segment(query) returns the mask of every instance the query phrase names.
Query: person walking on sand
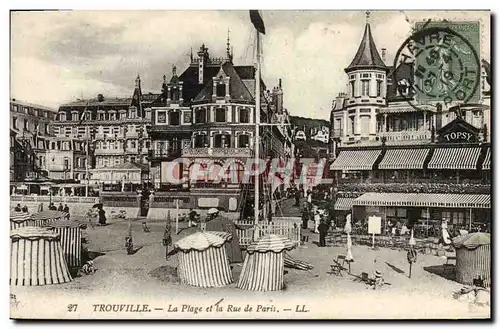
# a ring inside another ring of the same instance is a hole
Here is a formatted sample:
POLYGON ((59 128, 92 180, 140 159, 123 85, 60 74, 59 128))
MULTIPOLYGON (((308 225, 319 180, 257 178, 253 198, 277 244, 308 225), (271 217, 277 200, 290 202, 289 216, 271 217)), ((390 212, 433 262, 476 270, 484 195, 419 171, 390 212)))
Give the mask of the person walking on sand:
POLYGON ((15 212, 22 212, 21 205, 18 203, 14 209, 15 212))
POLYGON ((321 247, 325 247, 326 245, 326 239, 325 239, 329 228, 324 219, 322 218, 318 227, 319 235, 319 246, 321 247))
POLYGON ((309 211, 306 204, 304 204, 302 212, 302 229, 306 229, 308 228, 309 216, 309 211))
POLYGON ((62 204, 61 202, 57 209, 57 211, 61 211, 61 213, 64 209, 63 205, 62 204))
POLYGON ((300 191, 297 189, 295 192, 294 196, 295 198, 295 205, 293 206, 299 207, 300 205, 300 191))
POLYGON ((99 225, 106 225, 106 221, 107 221, 105 214, 106 213, 103 208, 104 207, 100 206, 98 212, 98 221, 99 225))

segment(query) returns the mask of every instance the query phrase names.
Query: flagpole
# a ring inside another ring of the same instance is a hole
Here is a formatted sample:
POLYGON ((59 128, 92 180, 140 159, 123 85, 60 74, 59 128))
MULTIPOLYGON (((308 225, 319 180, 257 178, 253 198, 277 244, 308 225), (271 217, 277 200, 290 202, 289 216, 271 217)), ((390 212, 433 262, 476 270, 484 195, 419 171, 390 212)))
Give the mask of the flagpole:
MULTIPOLYGON (((257 61, 255 77, 256 79, 256 89, 255 96, 256 94, 255 111, 255 127, 254 150, 255 159, 254 162, 256 167, 254 172, 260 172, 260 133, 259 129, 260 121, 260 111, 261 107, 260 94, 260 89, 261 81, 260 77, 261 73, 260 62, 260 32, 256 29, 256 48, 257 52, 256 57, 257 61)), ((258 173, 255 175, 254 198, 254 211, 255 231, 254 239, 258 238, 258 228, 257 226, 259 218, 259 196, 260 198, 259 184, 260 182, 258 173)))

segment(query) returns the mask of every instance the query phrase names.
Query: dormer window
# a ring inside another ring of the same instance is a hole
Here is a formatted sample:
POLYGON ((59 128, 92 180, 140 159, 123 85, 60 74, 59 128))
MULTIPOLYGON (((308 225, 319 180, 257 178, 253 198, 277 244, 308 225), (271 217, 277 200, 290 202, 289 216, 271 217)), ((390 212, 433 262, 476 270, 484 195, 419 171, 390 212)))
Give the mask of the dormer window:
POLYGON ((66 121, 66 113, 62 112, 60 113, 59 114, 59 121, 66 121))
POLYGON ((173 87, 171 91, 172 96, 171 99, 174 103, 175 102, 179 101, 179 89, 177 87, 173 87))
POLYGON ((223 83, 218 83, 216 87, 216 96, 219 97, 224 97, 226 94, 226 85, 223 83))
POLYGON ((355 95, 355 81, 350 81, 350 93, 352 99, 355 95))
POLYGON ((226 122, 226 110, 223 108, 216 108, 215 111, 215 122, 219 123, 226 122))
POLYGON ((169 124, 175 126, 180 125, 180 112, 178 111, 171 111, 169 114, 169 124))

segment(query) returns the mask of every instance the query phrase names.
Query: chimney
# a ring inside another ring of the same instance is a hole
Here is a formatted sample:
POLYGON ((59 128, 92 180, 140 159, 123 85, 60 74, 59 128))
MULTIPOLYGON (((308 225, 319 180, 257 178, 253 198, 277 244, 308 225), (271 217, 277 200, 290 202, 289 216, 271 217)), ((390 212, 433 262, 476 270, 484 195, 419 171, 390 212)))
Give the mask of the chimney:
POLYGON ((199 74, 198 80, 198 84, 203 84, 204 78, 204 63, 207 56, 207 49, 204 44, 203 44, 197 54, 198 54, 199 59, 198 64, 198 76, 199 74))
POLYGON ((435 127, 437 131, 438 130, 441 128, 442 124, 442 104, 440 103, 439 102, 436 106, 436 123, 435 127))
POLYGON ((384 63, 384 64, 388 64, 386 62, 387 49, 386 48, 382 48, 381 50, 381 54, 382 60, 384 63))
POLYGON ((280 77, 279 82, 279 88, 281 91, 282 87, 282 80, 280 77))

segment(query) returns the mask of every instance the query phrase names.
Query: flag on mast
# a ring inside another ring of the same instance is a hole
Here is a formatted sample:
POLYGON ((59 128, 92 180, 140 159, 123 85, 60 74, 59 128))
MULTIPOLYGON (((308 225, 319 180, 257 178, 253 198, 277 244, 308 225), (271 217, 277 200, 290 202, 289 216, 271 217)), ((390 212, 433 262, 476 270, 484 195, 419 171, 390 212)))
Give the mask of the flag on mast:
POLYGON ((259 33, 265 34, 265 28, 263 20, 258 10, 250 10, 250 17, 251 21, 256 29, 259 33))

